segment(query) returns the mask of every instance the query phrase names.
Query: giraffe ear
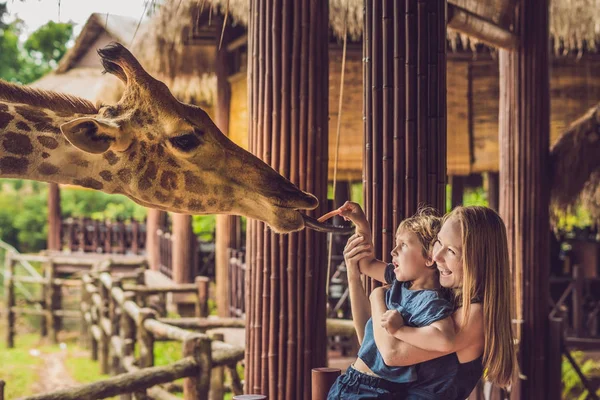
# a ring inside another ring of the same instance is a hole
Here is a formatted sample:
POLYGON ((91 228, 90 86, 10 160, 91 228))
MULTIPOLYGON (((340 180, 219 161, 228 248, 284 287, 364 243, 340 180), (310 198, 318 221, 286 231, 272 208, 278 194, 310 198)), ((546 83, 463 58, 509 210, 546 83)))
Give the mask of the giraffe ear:
POLYGON ((62 132, 71 144, 83 151, 95 154, 101 154, 112 148, 115 151, 124 150, 129 146, 131 139, 129 136, 122 133, 119 125, 111 121, 106 120, 93 117, 81 117, 68 122, 60 126, 62 132))

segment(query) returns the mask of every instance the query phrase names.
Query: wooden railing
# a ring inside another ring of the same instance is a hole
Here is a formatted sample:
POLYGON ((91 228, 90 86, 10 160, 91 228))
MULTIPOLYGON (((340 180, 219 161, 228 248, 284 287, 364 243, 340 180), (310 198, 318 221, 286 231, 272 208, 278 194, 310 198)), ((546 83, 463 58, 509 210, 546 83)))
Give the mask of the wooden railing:
POLYGON ((62 221, 61 240, 63 247, 73 252, 131 254, 141 254, 145 251, 146 227, 145 223, 133 219, 127 222, 121 221, 100 221, 87 218, 69 218, 62 221))
MULTIPOLYGON (((214 243, 202 241, 198 239, 192 244, 194 245, 192 267, 188 278, 190 282, 194 281, 195 276, 201 275, 214 278, 214 261, 215 253, 214 243)), ((172 255, 172 233, 158 229, 157 234, 157 241, 159 248, 159 271, 170 278, 173 278, 172 255)))
POLYGON ((242 250, 228 248, 229 267, 228 271, 229 289, 228 297, 229 299, 229 316, 241 318, 245 315, 245 275, 246 271, 245 252, 242 250))

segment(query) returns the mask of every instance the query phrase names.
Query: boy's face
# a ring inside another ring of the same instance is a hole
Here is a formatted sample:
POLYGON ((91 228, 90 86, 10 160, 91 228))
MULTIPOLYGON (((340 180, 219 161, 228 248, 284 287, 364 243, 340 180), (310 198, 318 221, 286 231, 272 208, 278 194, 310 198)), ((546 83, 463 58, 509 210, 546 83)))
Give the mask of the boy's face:
POLYGON ((423 248, 418 236, 414 233, 407 230, 400 230, 396 236, 396 245, 391 253, 395 276, 398 281, 413 281, 433 271, 426 267, 433 266, 433 260, 426 258, 423 254, 423 248))

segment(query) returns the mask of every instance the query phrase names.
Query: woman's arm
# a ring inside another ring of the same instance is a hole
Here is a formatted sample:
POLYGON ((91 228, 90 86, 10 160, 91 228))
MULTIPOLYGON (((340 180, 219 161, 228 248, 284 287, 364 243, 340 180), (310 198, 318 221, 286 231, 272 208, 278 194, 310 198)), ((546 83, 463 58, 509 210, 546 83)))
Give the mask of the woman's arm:
POLYGON ((431 351, 450 352, 454 349, 455 333, 455 329, 453 320, 450 316, 442 320, 434 322, 430 325, 417 328, 406 326, 401 327, 393 333, 388 331, 395 338, 402 341, 422 349, 431 351))
MULTIPOLYGON (((479 346, 483 347, 484 340, 483 331, 483 318, 482 309, 480 304, 471 304, 470 313, 468 324, 461 329, 462 321, 462 308, 460 308, 454 313, 453 317, 456 333, 453 343, 453 346, 445 351, 432 351, 421 349, 403 341, 397 339, 388 334, 381 324, 375 322, 373 325, 375 341, 378 349, 382 355, 385 363, 390 366, 409 366, 436 358, 471 347, 479 346)), ((372 308, 371 306, 373 321, 379 321, 385 311, 384 297, 379 301, 371 295, 372 308)), ((418 335, 422 338, 420 343, 427 341, 426 330, 424 335, 422 330, 429 327, 414 328, 418 335)))
POLYGON ((354 325, 360 345, 364 337, 365 326, 371 315, 370 310, 369 301, 365 292, 362 286, 362 282, 360 277, 359 262, 372 253, 372 247, 369 245, 365 245, 365 239, 356 234, 349 238, 348 242, 344 250, 344 258, 347 270, 351 310, 354 325))

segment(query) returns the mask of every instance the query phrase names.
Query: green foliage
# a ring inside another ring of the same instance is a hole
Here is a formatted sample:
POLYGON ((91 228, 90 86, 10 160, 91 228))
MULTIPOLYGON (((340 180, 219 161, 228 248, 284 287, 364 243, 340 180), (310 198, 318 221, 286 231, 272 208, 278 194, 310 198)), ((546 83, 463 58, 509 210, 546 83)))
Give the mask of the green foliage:
POLYGON ((56 23, 51 21, 34 32, 23 42, 20 39, 24 31, 24 23, 19 18, 8 22, 6 2, 0 4, 0 78, 10 81, 26 84, 35 81, 54 68, 67 49, 67 45, 73 35, 73 25, 69 23, 56 23))
MULTIPOLYGON (((585 400, 588 396, 588 393, 581 382, 579 377, 574 369, 566 357, 563 357, 562 368, 562 373, 563 389, 562 398, 585 400)), ((585 353, 578 351, 570 353, 576 362, 580 367, 582 373, 587 377, 600 377, 600 361, 590 359, 585 357, 585 353)), ((600 390, 598 390, 596 394, 600 395, 600 390)))
POLYGON ((487 194, 483 187, 478 187, 476 188, 469 188, 465 189, 463 197, 463 206, 488 206, 487 194))
MULTIPOLYGON (((31 334, 25 335, 21 334, 16 336, 15 344, 15 348, 11 349, 7 349, 5 345, 5 340, 0 340, 0 378, 6 382, 5 395, 7 399, 13 399, 32 395, 33 386, 36 381, 36 370, 42 366, 42 359, 38 357, 32 357, 29 353, 29 349, 36 343, 36 336, 31 334)), ((0 327, 2 334, 5 330, 0 327)))
POLYGON ((62 213, 64 218, 73 217, 89 217, 93 219, 100 220, 109 219, 113 221, 117 219, 126 220, 132 218, 139 220, 143 220, 146 216, 147 212, 145 208, 135 203, 123 195, 113 195, 97 191, 77 189, 61 189, 61 205, 62 213))
POLYGON ((556 229, 561 232, 571 232, 576 229, 580 229, 588 227, 592 225, 593 223, 592 219, 588 211, 581 206, 577 206, 574 210, 570 211, 554 211, 558 217, 557 220, 556 229))
POLYGON ((198 236, 201 240, 209 242, 214 241, 214 237, 216 226, 216 215, 193 215, 192 218, 192 226, 194 234, 198 236))

